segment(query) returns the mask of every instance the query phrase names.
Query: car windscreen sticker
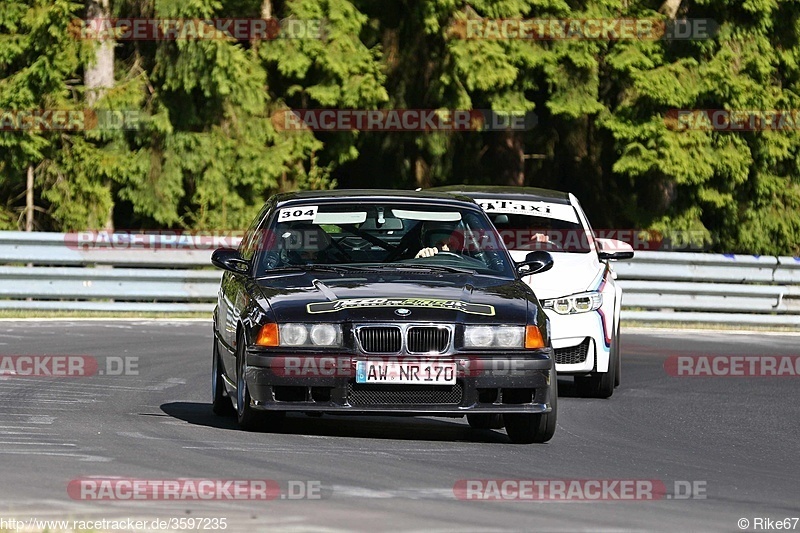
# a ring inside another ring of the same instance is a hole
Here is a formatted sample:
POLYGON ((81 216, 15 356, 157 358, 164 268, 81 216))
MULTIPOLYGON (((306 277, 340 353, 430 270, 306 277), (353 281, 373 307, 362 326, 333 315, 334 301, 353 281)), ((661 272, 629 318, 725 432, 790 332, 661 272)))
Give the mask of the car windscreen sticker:
POLYGON ((391 209, 392 213, 396 218, 421 221, 459 222, 462 218, 460 212, 456 211, 445 212, 433 211, 406 210, 402 209, 391 209))
POLYGON ((367 212, 362 211, 360 212, 332 212, 328 213, 322 212, 317 212, 313 220, 313 223, 319 225, 336 225, 361 224, 365 222, 367 218, 367 212))
POLYGON ((280 210, 278 218, 278 222, 283 222, 301 220, 314 220, 319 206, 297 206, 295 207, 285 208, 280 210))
POLYGON ((307 303, 307 311, 311 314, 335 312, 341 310, 359 308, 390 307, 402 307, 448 309, 459 311, 469 314, 495 316, 495 309, 491 305, 471 303, 458 300, 415 298, 356 298, 352 299, 341 299, 328 302, 307 303))
POLYGON ((574 209, 571 205, 538 201, 513 200, 499 199, 476 199, 476 201, 485 212, 495 214, 516 214, 533 216, 556 219, 574 223, 580 223, 574 209))

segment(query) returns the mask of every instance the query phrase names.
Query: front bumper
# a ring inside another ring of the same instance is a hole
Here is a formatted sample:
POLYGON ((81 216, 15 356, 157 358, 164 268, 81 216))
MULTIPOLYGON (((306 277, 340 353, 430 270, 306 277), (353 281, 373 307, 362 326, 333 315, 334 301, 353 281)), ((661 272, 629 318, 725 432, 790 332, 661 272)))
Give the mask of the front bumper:
POLYGON ((575 374, 582 375, 596 371, 603 372, 608 371, 609 357, 609 347, 603 322, 604 317, 596 311, 572 315, 560 315, 551 310, 546 310, 547 315, 551 322, 552 342, 555 352, 556 365, 559 375, 575 374))
MULTIPOLYGON (((551 380, 555 378, 552 350, 548 349, 533 353, 492 355, 413 356, 415 361, 456 363, 456 385, 355 384, 355 370, 357 361, 369 360, 386 361, 385 357, 356 355, 276 354, 248 351, 245 375, 253 409, 273 411, 332 412, 359 414, 384 413, 419 415, 461 415, 471 413, 544 413, 552 411, 551 380)), ((403 360, 405 355, 391 358, 403 360)))

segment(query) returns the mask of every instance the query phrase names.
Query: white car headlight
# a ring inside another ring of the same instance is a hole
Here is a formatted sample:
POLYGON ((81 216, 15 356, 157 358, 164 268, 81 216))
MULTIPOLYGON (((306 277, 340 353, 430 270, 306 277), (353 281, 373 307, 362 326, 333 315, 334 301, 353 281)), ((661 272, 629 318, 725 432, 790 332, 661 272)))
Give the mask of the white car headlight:
POLYGON ((279 344, 282 346, 341 346, 342 338, 341 325, 327 323, 315 324, 287 323, 279 325, 279 344))
POLYGON ((565 315, 582 313, 597 310, 602 306, 603 300, 602 294, 598 292, 586 292, 558 298, 548 299, 542 301, 542 305, 544 309, 553 309, 556 313, 565 315))
POLYGON ((520 348, 524 347, 525 335, 525 326, 465 326, 464 331, 464 348, 520 348))

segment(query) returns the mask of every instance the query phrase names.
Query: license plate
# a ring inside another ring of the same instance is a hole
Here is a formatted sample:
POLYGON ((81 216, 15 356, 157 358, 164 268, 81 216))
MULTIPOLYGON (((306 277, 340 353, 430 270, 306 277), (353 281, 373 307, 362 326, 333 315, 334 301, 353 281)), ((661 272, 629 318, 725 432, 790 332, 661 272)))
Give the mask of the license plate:
POLYGON ((456 383, 456 364, 445 362, 386 362, 358 361, 356 368, 356 383, 410 384, 451 385, 456 383))

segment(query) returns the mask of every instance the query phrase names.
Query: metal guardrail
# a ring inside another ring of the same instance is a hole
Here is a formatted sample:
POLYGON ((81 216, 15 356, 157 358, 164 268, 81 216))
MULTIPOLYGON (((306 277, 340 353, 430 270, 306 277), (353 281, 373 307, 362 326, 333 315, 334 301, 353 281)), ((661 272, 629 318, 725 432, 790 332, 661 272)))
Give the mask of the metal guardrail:
POLYGON ((173 235, 152 235, 144 245, 132 241, 125 235, 107 242, 97 236, 89 243, 81 242, 80 234, 0 232, 0 266, 0 282, 0 309, 97 311, 124 312, 132 311, 174 313, 201 312, 210 313, 213 309, 222 273, 211 266, 210 257, 213 250, 210 245, 205 249, 189 248, 173 235))
POLYGON ((107 265, 116 267, 191 268, 210 265, 210 256, 213 250, 182 247, 179 240, 174 236, 162 236, 156 235, 145 245, 132 243, 128 234, 105 245, 102 236, 95 236, 90 243, 81 243, 80 234, 66 234, 58 233, 9 231, 0 233, 0 264, 25 264, 30 263, 51 266, 72 266, 107 265))
POLYGON ((800 326, 800 258, 764 256, 729 255, 665 252, 638 252, 632 261, 618 262, 615 267, 624 293, 622 318, 648 322, 677 322, 722 323, 740 325, 800 326))
MULTIPOLYGON (((0 232, 0 266, 0 294, 0 309, 49 310, 189 312, 210 312, 213 307, 222 273, 210 267, 211 245, 206 249, 180 247, 173 237, 150 237, 147 246, 127 245, 124 238, 109 245, 81 245, 75 236, 55 233, 0 232)), ((644 322, 690 322, 800 326, 800 258, 665 252, 638 252, 633 260, 615 263, 615 269, 624 292, 622 318, 644 322)))

